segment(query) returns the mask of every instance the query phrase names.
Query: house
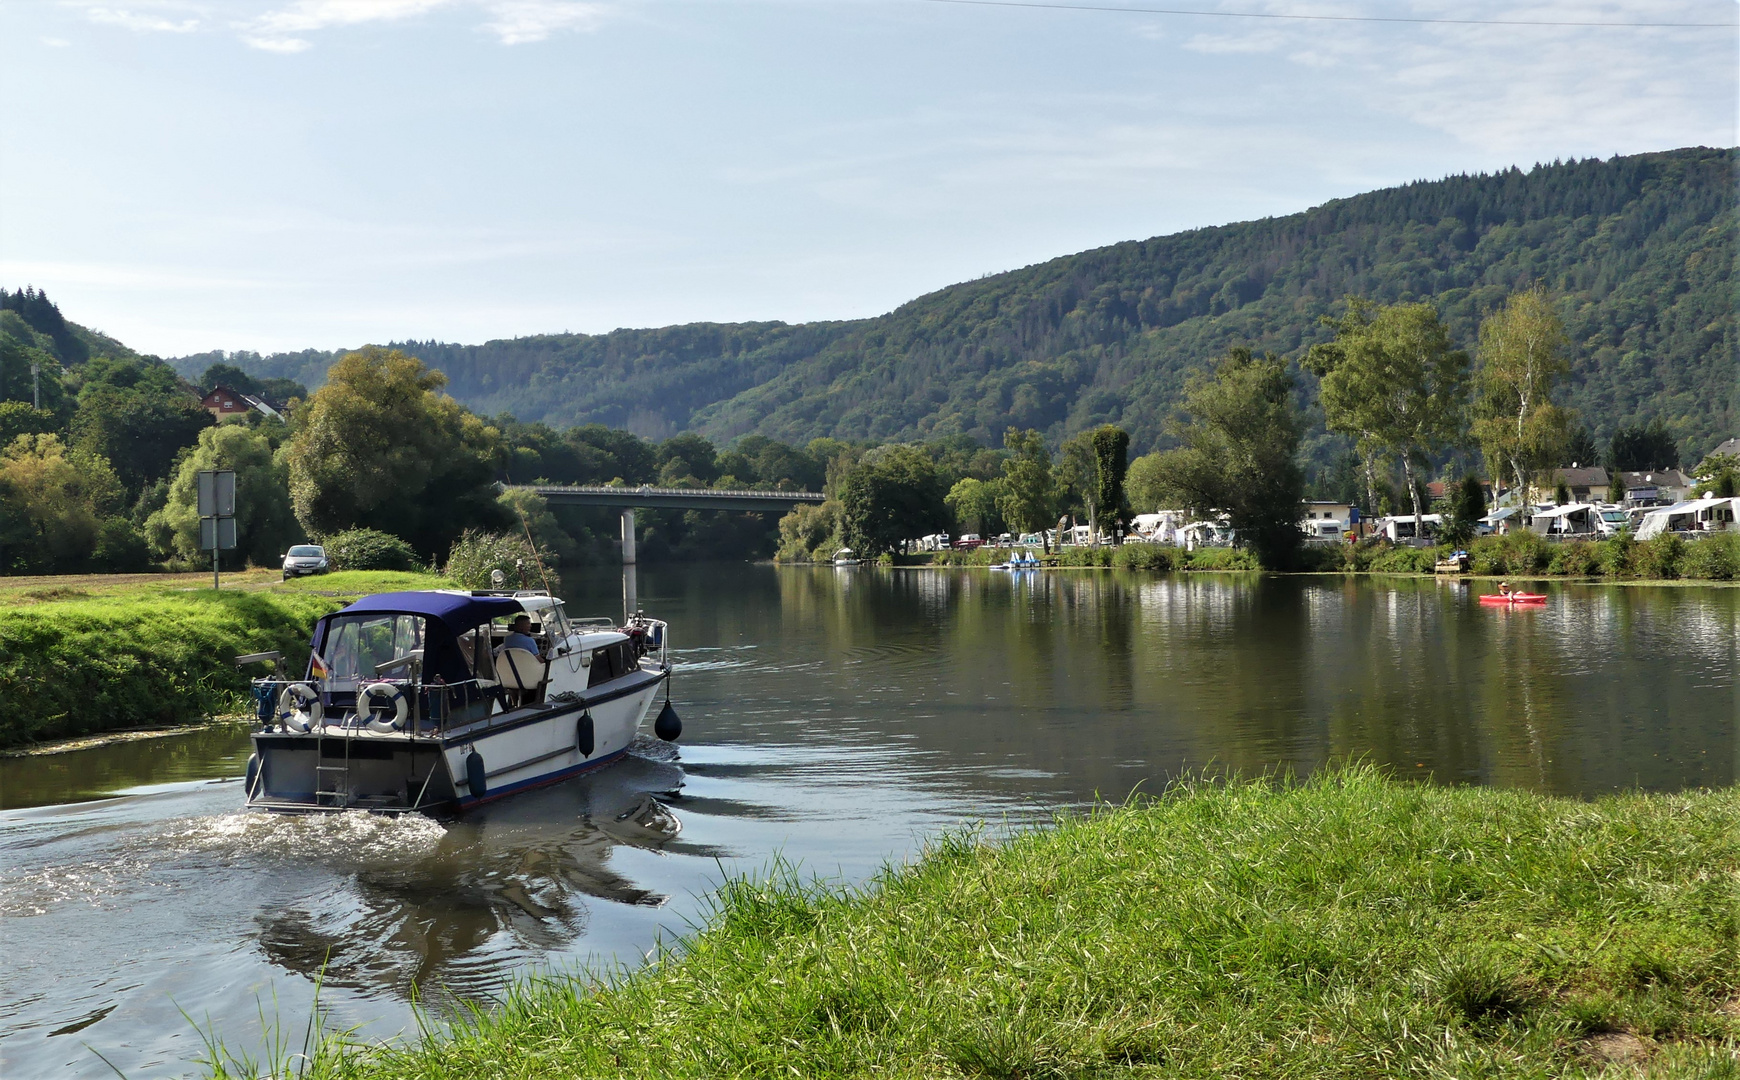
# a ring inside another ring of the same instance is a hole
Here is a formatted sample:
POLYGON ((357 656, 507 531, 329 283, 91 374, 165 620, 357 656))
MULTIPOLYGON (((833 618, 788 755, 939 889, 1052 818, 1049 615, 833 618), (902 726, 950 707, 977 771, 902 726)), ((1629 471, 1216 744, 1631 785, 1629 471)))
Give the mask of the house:
POLYGON ((273 419, 283 420, 283 406, 274 404, 264 397, 242 393, 229 386, 220 384, 216 386, 201 399, 201 406, 218 417, 245 415, 249 410, 256 410, 273 419))
POLYGON ((1357 520, 1357 511, 1352 503, 1317 500, 1304 502, 1300 527, 1309 541, 1338 540, 1357 520))
POLYGON ((1625 483, 1625 505, 1630 506, 1641 506, 1670 505, 1684 500, 1696 486, 1696 481, 1677 468, 1668 470, 1624 471, 1618 473, 1625 483))
POLYGON ((1561 484, 1569 490, 1571 503, 1587 503, 1606 500, 1612 482, 1605 467, 1573 467, 1554 469, 1542 485, 1549 493, 1556 492, 1561 484))
POLYGON ((1740 436, 1726 440, 1712 449, 1705 458, 1720 454, 1734 456, 1740 456, 1740 436))

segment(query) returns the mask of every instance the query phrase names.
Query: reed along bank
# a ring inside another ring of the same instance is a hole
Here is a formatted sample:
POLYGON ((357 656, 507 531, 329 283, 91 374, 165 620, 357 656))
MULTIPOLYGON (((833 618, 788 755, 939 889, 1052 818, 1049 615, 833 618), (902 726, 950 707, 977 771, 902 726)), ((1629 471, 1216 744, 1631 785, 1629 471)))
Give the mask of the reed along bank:
POLYGON ((1573 800, 1523 792, 1398 782, 1367 766, 1326 772, 1305 783, 1183 783, 1161 797, 1059 818, 1053 826, 994 843, 966 833, 937 839, 916 864, 887 870, 860 890, 813 883, 791 870, 724 884, 709 922, 637 971, 599 979, 550 977, 519 984, 498 1004, 410 1046, 361 1046, 335 1035, 314 1040, 299 1063, 232 1061, 216 1031, 207 1065, 226 1078, 259 1074, 362 1078, 803 1076, 816 1077, 1402 1076, 1525 1077, 1629 1074, 1724 1078, 1740 1074, 1740 800, 1737 789, 1573 800))

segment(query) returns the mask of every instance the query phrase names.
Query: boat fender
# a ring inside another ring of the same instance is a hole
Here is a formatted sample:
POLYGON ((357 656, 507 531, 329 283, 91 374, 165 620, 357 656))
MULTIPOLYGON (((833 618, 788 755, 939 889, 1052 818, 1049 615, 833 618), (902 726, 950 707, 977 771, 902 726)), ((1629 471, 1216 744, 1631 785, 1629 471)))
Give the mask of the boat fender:
POLYGON ((252 800, 256 793, 255 789, 259 774, 260 764, 258 754, 250 754, 246 764, 245 785, 246 798, 252 800))
POLYGON ((595 723, 589 711, 584 713, 579 717, 576 727, 576 747, 582 754, 584 758, 590 758, 595 748, 595 723))
POLYGON ((487 791, 486 767, 483 759, 479 753, 474 750, 466 756, 465 766, 470 796, 476 799, 480 799, 484 797, 487 791))
POLYGON ((323 707, 319 693, 311 683, 293 683, 286 686, 280 694, 278 701, 278 717, 287 731, 305 733, 321 724, 323 717, 323 707))
POLYGON ((358 694, 358 713, 366 710, 369 717, 367 725, 369 730, 382 733, 402 730, 408 713, 406 698, 402 689, 390 683, 378 682, 364 687, 358 694), (391 713, 390 718, 385 714, 388 709, 391 713))
POLYGON ((668 742, 674 742, 680 737, 682 730, 682 722, 668 698, 654 723, 654 732, 661 739, 668 742))

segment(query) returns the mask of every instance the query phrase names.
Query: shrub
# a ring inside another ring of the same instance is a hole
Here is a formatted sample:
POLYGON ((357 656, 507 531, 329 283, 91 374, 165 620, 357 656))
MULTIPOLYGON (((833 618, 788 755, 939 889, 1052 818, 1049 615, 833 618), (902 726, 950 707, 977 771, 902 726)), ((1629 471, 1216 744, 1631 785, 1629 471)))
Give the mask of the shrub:
POLYGON ((1693 541, 1685 546, 1679 562, 1679 570, 1685 577, 1714 580, 1731 580, 1740 575, 1740 534, 1723 533, 1693 541))
POLYGON ((1435 551, 1431 549, 1386 545, 1386 549, 1375 553, 1370 561, 1368 570, 1378 573, 1432 573, 1436 559, 1435 551))
POLYGON ((375 530, 363 528, 350 530, 328 536, 322 541, 332 570, 346 570, 414 571, 422 567, 412 547, 398 537, 375 530))
POLYGON ((1671 534, 1665 534, 1635 544, 1631 550, 1630 567, 1635 575, 1642 578, 1659 579, 1672 579, 1681 575, 1679 568, 1685 545, 1679 537, 1671 534))
POLYGON ((1110 567, 1112 563, 1114 549, 1109 546, 1092 547, 1088 546, 1073 546, 1058 549, 1056 565, 1063 567, 1110 567))
POLYGON ((555 562, 551 552, 533 549, 525 536, 508 533, 491 533, 469 528, 455 542, 449 553, 445 573, 466 589, 487 589, 493 587, 492 573, 501 570, 507 588, 532 588, 541 584, 539 561, 547 568, 555 562))
POLYGON ((1523 575, 1539 573, 1547 569, 1553 558, 1553 549, 1544 538, 1528 530, 1518 530, 1507 534, 1484 537, 1476 540, 1468 549, 1472 568, 1476 573, 1494 575, 1523 575))
POLYGON ((1121 569, 1153 571, 1169 571, 1175 568, 1179 551, 1175 548, 1165 545, 1142 543, 1126 543, 1115 550, 1112 561, 1113 565, 1121 569))
POLYGON ((1598 543, 1601 572, 1610 577, 1620 577, 1630 572, 1630 564, 1635 542, 1627 532, 1598 543))
POLYGON ((1580 577, 1593 576, 1601 572, 1602 562, 1597 544, 1585 541, 1571 541, 1560 544, 1552 556, 1548 568, 1549 573, 1580 577))
POLYGON ((1189 570, 1208 571, 1262 570, 1257 554, 1247 549, 1210 547, 1197 549, 1187 555, 1183 568, 1189 570))
POLYGON ((1303 547, 1299 553, 1298 562, 1300 572, 1336 572, 1349 569, 1349 561, 1356 556, 1358 545, 1342 543, 1332 545, 1316 544, 1303 547))

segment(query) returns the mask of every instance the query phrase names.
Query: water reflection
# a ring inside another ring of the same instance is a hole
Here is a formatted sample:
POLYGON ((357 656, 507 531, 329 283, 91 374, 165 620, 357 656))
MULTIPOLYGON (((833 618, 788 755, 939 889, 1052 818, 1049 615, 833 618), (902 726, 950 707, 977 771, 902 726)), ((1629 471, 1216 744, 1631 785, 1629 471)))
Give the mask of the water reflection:
MULTIPOLYGON (((1464 583, 1213 575, 743 567, 645 567, 633 585, 639 607, 672 621, 678 646, 675 697, 687 729, 680 750, 646 739, 623 764, 447 822, 352 815, 288 819, 240 812, 244 734, 220 730, 1 765, 0 877, 0 1070, 7 1075, 113 1075, 80 1042, 99 1048, 130 1076, 182 1075, 196 1050, 180 1009, 246 1033, 262 998, 289 1020, 305 1015, 318 977, 334 1023, 384 1037, 409 1025, 408 1002, 483 998, 528 969, 636 961, 655 941, 698 922, 721 872, 759 872, 776 854, 812 872, 856 881, 962 821, 1016 827, 1062 806, 1159 788, 1185 769, 1307 770, 1361 756, 1410 775, 1572 794, 1730 784, 1736 775, 1740 590, 1555 585, 1544 609, 1483 609, 1464 583)), ((575 613, 608 612, 628 598, 615 568, 563 583, 575 613)))

